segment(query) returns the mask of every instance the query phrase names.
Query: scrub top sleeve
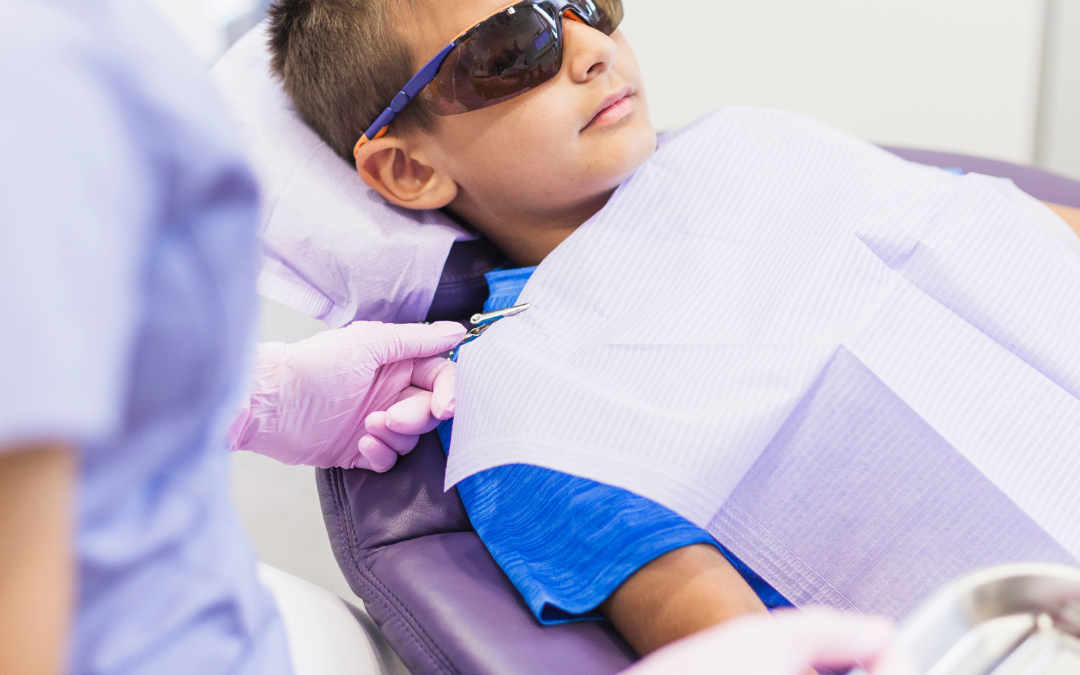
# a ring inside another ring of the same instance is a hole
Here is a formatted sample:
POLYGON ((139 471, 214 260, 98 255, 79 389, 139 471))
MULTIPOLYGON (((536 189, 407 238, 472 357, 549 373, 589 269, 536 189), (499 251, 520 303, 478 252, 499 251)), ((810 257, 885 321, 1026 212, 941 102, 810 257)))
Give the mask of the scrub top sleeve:
POLYGON ((137 111, 124 109, 123 73, 104 56, 79 46, 93 44, 82 28, 68 22, 63 30, 35 31, 34 26, 63 24, 68 19, 40 15, 52 10, 22 2, 6 20, 0 33, 0 254, 0 451, 40 441, 59 441, 75 445, 108 437, 119 425, 137 301, 136 295, 145 217, 155 199, 146 176, 150 174, 130 140, 130 125, 137 123, 137 111))

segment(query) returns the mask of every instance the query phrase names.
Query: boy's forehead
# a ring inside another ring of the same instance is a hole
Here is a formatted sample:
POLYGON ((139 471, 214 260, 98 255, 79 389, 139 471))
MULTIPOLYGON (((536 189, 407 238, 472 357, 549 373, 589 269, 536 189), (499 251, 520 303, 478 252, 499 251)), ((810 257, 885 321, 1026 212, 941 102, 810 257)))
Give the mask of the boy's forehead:
POLYGON ((451 41, 467 30, 491 15, 516 3, 505 0, 413 0, 409 3, 411 10, 405 12, 413 25, 408 28, 412 36, 412 45, 417 69, 421 67, 451 41))

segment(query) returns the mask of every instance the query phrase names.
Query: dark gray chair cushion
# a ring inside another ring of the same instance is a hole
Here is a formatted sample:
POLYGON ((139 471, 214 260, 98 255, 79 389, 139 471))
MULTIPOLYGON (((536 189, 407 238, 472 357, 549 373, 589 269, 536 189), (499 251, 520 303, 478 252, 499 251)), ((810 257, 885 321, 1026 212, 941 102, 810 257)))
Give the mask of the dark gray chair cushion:
POLYGON ((550 675, 554 673, 615 674, 632 662, 633 653, 607 623, 580 623, 549 627, 540 626, 471 527, 456 491, 442 492, 445 458, 437 435, 430 434, 390 472, 380 475, 365 471, 319 470, 317 477, 326 524, 337 559, 351 585, 396 652, 415 675, 440 674, 481 675, 550 675))
MULTIPOLYGON (((495 563, 472 528, 456 491, 442 492, 446 458, 435 433, 424 436, 418 447, 386 475, 364 471, 320 470, 316 476, 326 524, 337 560, 350 584, 399 656, 415 675, 551 675, 556 674, 611 675, 627 667, 635 659, 632 651, 607 623, 588 622, 545 627, 537 623, 512 585, 495 563)), ((429 319, 460 319, 480 310, 488 291, 483 275, 502 262, 497 250, 483 242, 460 242, 451 250, 429 319)), ((1021 188, 1041 200, 1080 207, 1080 183, 1041 170, 966 156, 902 149, 889 149, 896 154, 921 163, 1012 178, 1021 188)))
POLYGON ((427 321, 458 320, 470 316, 481 308, 488 297, 489 289, 484 275, 502 264, 506 258, 487 240, 479 240, 457 242, 453 245, 443 269, 437 289, 427 316, 427 321))

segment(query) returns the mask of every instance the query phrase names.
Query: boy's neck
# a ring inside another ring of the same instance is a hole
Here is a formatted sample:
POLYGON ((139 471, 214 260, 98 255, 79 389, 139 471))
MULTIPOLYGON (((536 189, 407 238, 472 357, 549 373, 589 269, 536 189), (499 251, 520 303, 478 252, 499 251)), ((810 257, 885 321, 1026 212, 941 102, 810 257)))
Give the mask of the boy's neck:
POLYGON ((581 226, 604 207, 615 190, 611 190, 588 201, 556 210, 534 213, 526 213, 510 208, 483 206, 461 193, 450 205, 450 209, 498 247, 514 263, 521 267, 538 265, 556 248, 581 226))

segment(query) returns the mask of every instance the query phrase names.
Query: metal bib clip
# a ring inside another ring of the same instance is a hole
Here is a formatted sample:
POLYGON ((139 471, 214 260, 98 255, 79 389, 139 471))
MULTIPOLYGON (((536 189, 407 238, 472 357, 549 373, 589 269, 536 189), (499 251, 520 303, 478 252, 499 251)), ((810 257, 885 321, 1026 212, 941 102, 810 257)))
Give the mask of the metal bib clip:
POLYGON ((470 324, 475 327, 467 333, 466 336, 459 346, 450 353, 450 360, 456 360, 460 347, 473 341, 480 337, 493 324, 501 319, 517 315, 531 308, 530 304, 526 303, 505 309, 487 313, 480 313, 473 315, 470 319, 470 324))

